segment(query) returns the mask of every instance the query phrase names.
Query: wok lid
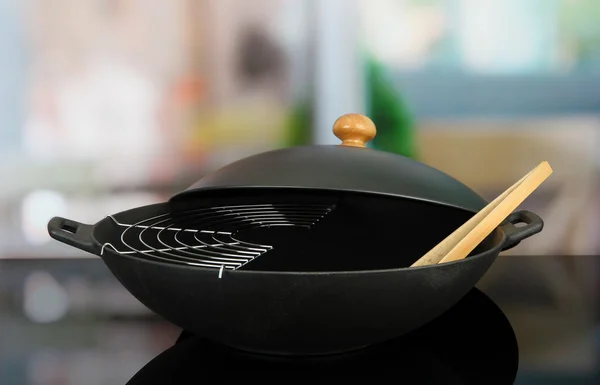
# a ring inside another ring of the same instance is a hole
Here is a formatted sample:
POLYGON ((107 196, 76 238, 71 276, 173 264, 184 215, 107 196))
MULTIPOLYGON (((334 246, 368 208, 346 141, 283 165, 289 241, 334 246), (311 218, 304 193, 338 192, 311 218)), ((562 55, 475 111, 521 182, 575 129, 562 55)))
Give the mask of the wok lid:
POLYGON ((366 148, 365 143, 374 138, 376 134, 375 124, 368 117, 358 114, 349 114, 341 116, 334 124, 333 132, 341 141, 341 145, 315 145, 275 150, 247 157, 232 163, 205 176, 184 191, 172 197, 171 202, 192 197, 196 193, 209 190, 240 188, 290 188, 331 190, 379 194, 431 202, 442 205, 456 207, 475 212, 484 207, 486 203, 484 199, 464 184, 443 172, 412 159, 391 153, 366 148))

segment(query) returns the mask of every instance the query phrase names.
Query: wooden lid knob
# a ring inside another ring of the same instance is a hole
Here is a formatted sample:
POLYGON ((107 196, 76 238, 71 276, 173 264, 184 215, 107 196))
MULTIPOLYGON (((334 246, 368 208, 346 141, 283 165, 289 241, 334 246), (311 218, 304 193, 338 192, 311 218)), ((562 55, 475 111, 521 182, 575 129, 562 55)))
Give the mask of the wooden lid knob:
POLYGON ((356 113, 349 114, 345 114, 336 120, 333 126, 333 134, 343 142, 339 145, 357 147, 365 147, 366 143, 374 138, 376 134, 376 129, 375 125, 371 119, 364 115, 356 113))

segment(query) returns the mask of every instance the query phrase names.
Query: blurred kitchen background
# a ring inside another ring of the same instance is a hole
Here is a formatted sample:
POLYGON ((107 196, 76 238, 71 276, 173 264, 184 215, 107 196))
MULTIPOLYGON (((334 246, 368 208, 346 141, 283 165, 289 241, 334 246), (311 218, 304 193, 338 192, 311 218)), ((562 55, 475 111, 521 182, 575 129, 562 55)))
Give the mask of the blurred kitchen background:
POLYGON ((597 180, 600 152, 600 3, 595 0, 57 0, 1 0, 0 13, 0 384, 122 384, 157 354, 172 344, 179 331, 153 316, 118 284, 100 260, 48 239, 46 221, 55 214, 91 223, 120 210, 166 200, 208 172, 232 161, 261 151, 297 145, 338 143, 331 133, 332 122, 342 113, 368 113, 377 123, 378 136, 371 146, 421 160, 460 179, 487 198, 493 198, 542 160, 548 160, 556 172, 523 206, 541 215, 547 224, 543 232, 502 256, 480 285, 506 311, 520 339, 521 363, 520 384, 599 384, 597 295, 600 251, 600 185, 597 180))

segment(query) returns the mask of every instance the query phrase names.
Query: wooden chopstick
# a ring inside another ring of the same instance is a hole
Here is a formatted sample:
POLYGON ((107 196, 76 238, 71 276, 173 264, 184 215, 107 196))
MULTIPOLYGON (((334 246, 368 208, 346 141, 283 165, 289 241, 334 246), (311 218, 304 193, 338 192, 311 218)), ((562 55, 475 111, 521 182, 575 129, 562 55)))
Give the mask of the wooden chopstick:
POLYGON ((444 263, 466 258, 473 249, 478 245, 498 226, 534 191, 538 188, 553 171, 547 162, 543 162, 535 169, 509 194, 464 237, 441 259, 439 263, 444 263))
POLYGON ((439 263, 452 249, 456 247, 461 240, 465 237, 510 194, 535 172, 543 167, 549 166, 547 162, 543 162, 510 187, 456 230, 410 266, 413 267, 439 263))
MULTIPOLYGON (((480 223, 482 219, 486 216, 501 202, 533 172, 532 170, 491 202, 472 217, 451 234, 439 243, 428 252, 411 265, 411 267, 421 266, 438 263, 451 249, 457 245, 459 241, 463 238, 480 223)), ((539 164, 536 169, 541 166, 539 164)))

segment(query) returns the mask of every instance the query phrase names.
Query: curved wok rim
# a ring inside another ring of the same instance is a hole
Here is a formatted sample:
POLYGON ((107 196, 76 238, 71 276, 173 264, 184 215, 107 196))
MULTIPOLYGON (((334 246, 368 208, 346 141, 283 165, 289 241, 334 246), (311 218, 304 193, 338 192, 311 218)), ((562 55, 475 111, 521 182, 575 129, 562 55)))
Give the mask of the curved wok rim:
MULTIPOLYGON (((502 238, 494 247, 475 255, 459 260, 438 264, 413 267, 401 267, 385 269, 326 271, 280 271, 258 270, 223 270, 222 275, 259 274, 296 276, 301 275, 319 276, 324 275, 349 275, 380 274, 405 271, 415 271, 445 266, 452 266, 483 258, 491 254, 497 255, 501 253, 504 246, 507 242, 507 237, 500 225, 489 235, 491 235, 498 231, 502 232, 502 238)), ((170 198, 167 202, 180 201, 182 195, 196 193, 212 193, 220 191, 253 190, 264 190, 304 191, 311 190, 331 193, 340 192, 346 192, 369 196, 376 196, 392 198, 407 199, 464 211, 470 213, 475 213, 464 207, 425 198, 365 190, 354 190, 322 188, 299 186, 280 186, 245 185, 241 186, 209 186, 197 189, 187 190, 170 198)), ((189 269, 210 273, 220 271, 210 268, 190 265, 183 263, 167 262, 149 258, 141 258, 119 253, 109 248, 105 248, 105 253, 110 253, 117 257, 127 258, 139 262, 157 264, 161 266, 189 269)), ((92 232, 92 237, 96 243, 100 243, 94 238, 92 232)), ((97 227, 100 223, 93 226, 97 227)))

